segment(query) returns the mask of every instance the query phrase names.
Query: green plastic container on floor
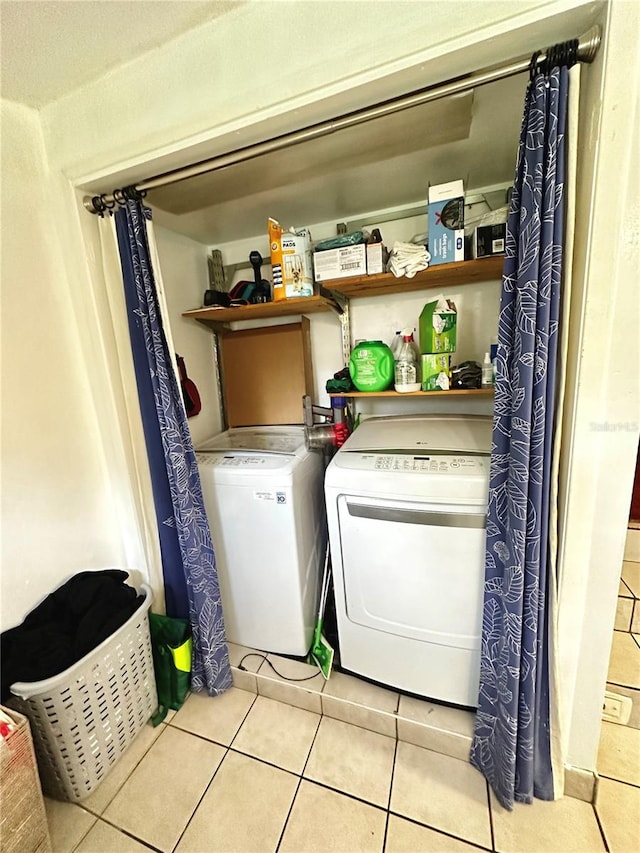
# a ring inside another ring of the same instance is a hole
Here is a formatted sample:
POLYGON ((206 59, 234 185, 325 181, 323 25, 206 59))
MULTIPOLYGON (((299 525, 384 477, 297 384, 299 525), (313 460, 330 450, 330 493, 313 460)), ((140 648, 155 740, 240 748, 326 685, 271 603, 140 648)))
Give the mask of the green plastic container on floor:
POLYGON ((351 353, 349 364, 349 372, 354 385, 360 392, 374 392, 385 391, 392 385, 394 376, 394 359, 391 349, 381 341, 360 341, 351 353))

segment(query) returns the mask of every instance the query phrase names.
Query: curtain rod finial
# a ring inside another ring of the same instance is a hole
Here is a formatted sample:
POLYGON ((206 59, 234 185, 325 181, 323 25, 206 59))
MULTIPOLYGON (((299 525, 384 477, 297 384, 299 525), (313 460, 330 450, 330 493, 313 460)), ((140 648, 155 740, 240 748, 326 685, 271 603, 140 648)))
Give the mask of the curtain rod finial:
POLYGON ((596 24, 587 31, 579 40, 577 55, 579 60, 590 64, 594 59, 600 46, 602 38, 602 29, 600 25, 596 24))
POLYGON ((96 208, 94 204, 94 197, 90 196, 83 196, 83 206, 88 212, 92 214, 96 214, 99 212, 96 208))

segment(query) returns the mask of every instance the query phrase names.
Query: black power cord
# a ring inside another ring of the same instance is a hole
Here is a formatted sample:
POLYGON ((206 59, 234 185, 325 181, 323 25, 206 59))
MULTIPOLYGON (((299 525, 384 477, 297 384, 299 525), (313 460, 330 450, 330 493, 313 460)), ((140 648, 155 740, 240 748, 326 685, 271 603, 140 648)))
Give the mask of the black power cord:
POLYGON ((317 677, 321 673, 319 672, 313 674, 315 675, 302 678, 290 678, 283 675, 279 672, 268 658, 267 655, 256 653, 249 653, 244 655, 237 668, 243 671, 249 671, 243 665, 246 658, 255 656, 263 659, 279 677, 286 681, 299 682, 303 682, 317 677))

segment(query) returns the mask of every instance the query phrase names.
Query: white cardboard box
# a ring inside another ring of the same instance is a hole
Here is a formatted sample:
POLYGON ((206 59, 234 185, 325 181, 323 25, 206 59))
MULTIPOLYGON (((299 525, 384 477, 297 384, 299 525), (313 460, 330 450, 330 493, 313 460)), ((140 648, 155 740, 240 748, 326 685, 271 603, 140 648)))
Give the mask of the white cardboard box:
POLYGON ((366 275, 367 271, 367 264, 366 245, 360 244, 327 250, 314 253, 313 258, 314 262, 315 280, 321 282, 355 276, 366 275))
POLYGON ((366 245, 367 265, 367 274, 378 274, 384 272, 383 255, 383 243, 372 243, 366 245))

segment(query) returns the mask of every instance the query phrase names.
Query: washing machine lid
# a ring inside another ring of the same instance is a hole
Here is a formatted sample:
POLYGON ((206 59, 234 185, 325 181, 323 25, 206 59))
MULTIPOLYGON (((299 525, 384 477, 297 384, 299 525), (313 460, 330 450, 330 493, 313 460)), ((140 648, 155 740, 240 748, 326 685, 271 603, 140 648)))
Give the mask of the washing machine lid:
POLYGON ((232 428, 208 439, 197 446, 195 451, 214 453, 236 451, 240 453, 253 453, 282 455, 294 457, 301 457, 307 453, 304 434, 304 428, 300 426, 258 426, 252 427, 232 428))
POLYGON ((365 419, 340 449, 340 453, 351 452, 422 453, 429 452, 478 455, 490 455, 492 443, 492 416, 470 415, 454 415, 434 414, 430 415, 376 417, 365 419))

